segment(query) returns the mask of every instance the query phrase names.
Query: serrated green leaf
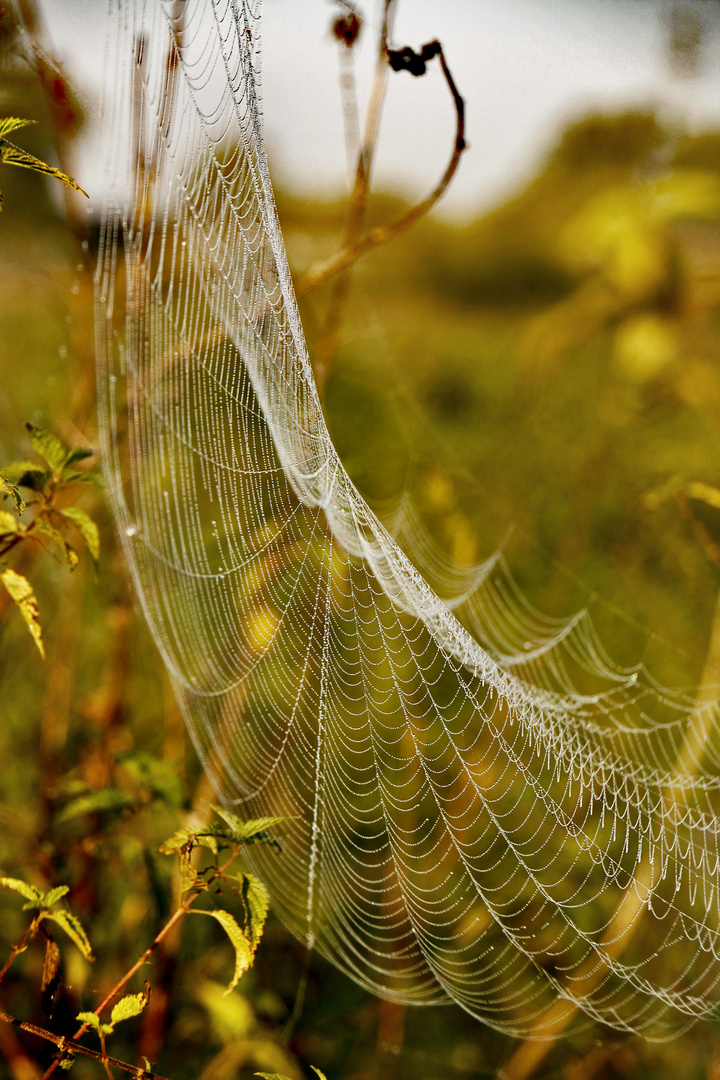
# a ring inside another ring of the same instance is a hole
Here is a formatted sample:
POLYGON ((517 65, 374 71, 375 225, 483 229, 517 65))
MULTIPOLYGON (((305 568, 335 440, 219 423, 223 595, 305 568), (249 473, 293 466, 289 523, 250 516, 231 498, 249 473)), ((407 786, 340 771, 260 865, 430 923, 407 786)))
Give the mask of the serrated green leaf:
POLYGON ((170 855, 177 853, 181 848, 187 844, 191 837, 195 835, 193 830, 187 827, 183 827, 175 832, 160 845, 158 849, 159 853, 170 855))
POLYGON ((89 552, 94 562, 98 562, 100 551, 100 537, 97 525, 86 512, 75 506, 70 506, 60 511, 61 516, 73 524, 81 534, 87 546, 89 552))
POLYGON ((238 843, 250 844, 255 843, 267 843, 275 846, 279 846, 278 842, 267 833, 268 829, 284 822, 286 819, 279 817, 265 817, 245 821, 231 811, 211 802, 207 803, 226 823, 231 832, 232 839, 238 843))
POLYGON ((68 935, 75 944, 85 959, 89 961, 93 961, 92 947, 80 920, 71 912, 64 910, 48 912, 45 917, 57 923, 68 935))
POLYGON ((149 999, 147 993, 138 993, 123 997, 116 1003, 112 1010, 111 1017, 111 1023, 113 1026, 120 1022, 138 1015, 141 1013, 147 1004, 149 999))
POLYGON ((64 885, 53 888, 42 897, 42 906, 48 908, 55 904, 60 899, 69 893, 69 887, 64 885))
POLYGON ((12 513, 0 509, 0 535, 17 535, 21 530, 20 524, 12 513))
POLYGON ((250 941, 231 914, 221 909, 210 911, 191 910, 188 914, 202 915, 214 918, 225 930, 235 950, 235 969, 233 977, 227 989, 227 994, 233 990, 242 976, 252 965, 254 957, 254 950, 250 941))
POLYGON ((67 542, 58 529, 44 516, 37 516, 34 522, 34 531, 35 531, 45 536, 60 548, 71 571, 75 569, 78 564, 79 560, 76 552, 67 542))
POLYGON ((51 476, 51 472, 32 462, 21 461, 11 463, 3 467, 1 471, 5 484, 11 488, 18 487, 24 487, 38 492, 43 490, 51 476))
POLYGON ((26 507, 18 489, 15 485, 0 477, 0 495, 13 497, 18 514, 24 513, 26 507))
POLYGON ((32 447, 50 466, 58 476, 67 460, 70 448, 54 433, 27 422, 25 428, 29 436, 32 447))
POLYGON ((0 580, 20 611, 43 659, 45 658, 45 651, 43 643, 37 601, 30 583, 21 575, 10 569, 5 569, 0 574, 0 580))
POLYGON ((252 946, 255 951, 261 938, 265 922, 269 911, 270 899, 266 886, 253 874, 245 873, 238 877, 241 884, 241 893, 246 915, 246 927, 252 946))
POLYGON ((10 877, 2 877, 0 880, 0 886, 8 888, 18 893, 31 903, 39 905, 42 901, 43 895, 41 891, 34 886, 27 883, 21 880, 10 877))
POLYGON ((217 822, 210 825, 195 829, 185 827, 180 829, 164 842, 158 849, 160 853, 169 855, 177 852, 190 841, 196 846, 204 847, 211 850, 213 854, 217 855, 220 846, 228 846, 233 844, 233 840, 229 830, 217 822))
POLYGON ((12 117, 0 118, 0 139, 4 139, 9 134, 13 131, 28 126, 36 124, 35 120, 12 117))
POLYGON ((56 822, 62 823, 86 814, 106 812, 119 812, 132 806, 132 800, 128 794, 116 788, 107 788, 81 795, 67 804, 56 816, 56 822))

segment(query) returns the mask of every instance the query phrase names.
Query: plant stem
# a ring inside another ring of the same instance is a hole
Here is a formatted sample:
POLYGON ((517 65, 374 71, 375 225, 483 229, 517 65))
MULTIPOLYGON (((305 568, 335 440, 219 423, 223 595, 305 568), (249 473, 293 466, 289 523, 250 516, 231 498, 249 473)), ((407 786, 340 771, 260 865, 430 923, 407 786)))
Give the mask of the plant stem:
POLYGON ((295 290, 297 297, 301 297, 351 265, 370 250, 393 239, 409 228, 435 205, 449 185, 457 169, 462 153, 466 149, 465 134, 464 100, 459 93, 441 48, 438 54, 445 79, 453 96, 456 112, 456 138, 451 158, 443 176, 435 188, 426 198, 388 225, 375 227, 353 243, 349 244, 329 260, 312 269, 297 284, 295 290))
POLYGON ((37 930, 38 923, 34 918, 23 934, 19 942, 13 948, 8 958, 0 972, 0 983, 2 981, 9 968, 15 959, 24 949, 27 942, 31 940, 37 930))
MULTIPOLYGON (((4 1012, 0 1012, 0 1021, 22 1030, 54 1044, 58 1047, 60 1051, 65 1051, 68 1055, 79 1054, 105 1064, 107 1068, 111 1066, 121 1069, 139 1078, 147 1078, 147 1080, 168 1080, 156 1072, 139 1067, 100 1053, 77 1043, 75 1039, 58 1035, 38 1026, 19 1020, 4 1012)), ((60 1059, 56 1059, 51 1068, 56 1068, 60 1059)))
MULTIPOLYGON (((172 929, 188 911, 195 900, 204 890, 198 890, 190 893, 164 925, 141 956, 121 978, 94 1011, 97 1016, 101 1015, 103 1011, 148 960, 159 945, 172 929)), ((238 855, 236 850, 230 857, 216 872, 208 881, 208 885, 222 876, 225 871, 238 855)), ((42 1080, 48 1080, 53 1074, 58 1065, 58 1061, 54 1061, 44 1074, 42 1080)), ((73 1039, 78 1040, 89 1028, 89 1024, 82 1024, 74 1034, 73 1039)))
MULTIPOLYGON (((391 31, 395 0, 385 0, 383 20, 374 77, 366 120, 363 141, 358 158, 345 235, 345 249, 354 246, 360 238, 367 203, 372 165, 379 129, 387 81, 388 67, 388 38, 391 31)), ((319 395, 322 399, 328 380, 347 304, 350 282, 349 263, 337 277, 331 298, 324 332, 319 342, 313 367, 319 395)))

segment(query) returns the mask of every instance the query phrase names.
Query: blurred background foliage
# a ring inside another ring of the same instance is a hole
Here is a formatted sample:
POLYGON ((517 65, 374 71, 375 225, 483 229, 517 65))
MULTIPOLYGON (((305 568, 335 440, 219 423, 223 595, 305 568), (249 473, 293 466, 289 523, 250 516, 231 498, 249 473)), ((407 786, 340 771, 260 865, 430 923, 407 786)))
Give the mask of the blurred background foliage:
MULTIPOLYGON (((703 673, 720 586, 720 457, 720 132, 690 133, 647 112, 589 116, 567 129, 534 178, 500 207, 461 228, 430 219, 355 266, 350 307, 325 400, 329 427, 351 476, 380 513, 390 515, 407 493, 442 550, 461 564, 483 559, 500 546, 525 595, 546 613, 562 616, 589 605, 610 655, 623 666, 644 662, 660 682, 692 688, 703 673)), ((79 503, 101 523, 102 553, 97 575, 86 555, 74 574, 39 550, 22 558, 37 593, 48 656, 43 664, 11 603, 0 607, 0 870, 46 889, 67 883, 70 903, 87 927, 97 959, 92 966, 64 942, 61 985, 51 1020, 41 1010, 42 949, 33 947, 16 961, 0 988, 3 1010, 64 1032, 80 1009, 92 1009, 158 931, 179 896, 173 865, 156 848, 174 829, 206 818, 202 797, 212 798, 184 730, 153 643, 133 601, 101 492, 88 489, 79 503)), ((271 919, 254 966, 231 997, 222 996, 232 970, 232 952, 214 920, 198 919, 168 938, 144 973, 154 989, 149 1007, 108 1039, 110 1054, 135 1062, 142 1053, 174 1079, 230 1080, 263 1069, 299 1077, 314 1062, 333 1080, 446 1080, 495 1075, 514 1045, 455 1009, 409 1010, 373 999, 303 949, 271 919), (286 1027, 301 987, 305 997, 291 1030, 286 1027)), ((71 446, 95 444, 92 274, 97 223, 76 198, 23 170, 0 171, 0 463, 30 457, 23 422, 55 429, 71 446)), ((671 1044, 654 1046, 593 1027, 556 1045, 537 1075, 568 1078, 720 1077, 720 1035, 706 1024, 671 1044)), ((73 142, 83 128, 83 112, 61 71, 16 51, 11 12, 0 4, 0 113, 37 119, 22 145, 73 174, 73 142)), ((277 192, 292 271, 298 276, 341 246, 347 200, 308 202, 277 192)), ((0 1024, 0 1076, 31 1080, 51 1061, 45 1046, 0 1024)), ((28 922, 14 893, 0 894, 0 949, 8 953, 28 922)), ((311 356, 324 324, 330 285, 304 297, 301 305, 311 356)), ((370 222, 389 220, 403 208, 397 198, 374 196, 370 222)), ((97 1065, 79 1061, 74 1076, 99 1076, 97 1065)))

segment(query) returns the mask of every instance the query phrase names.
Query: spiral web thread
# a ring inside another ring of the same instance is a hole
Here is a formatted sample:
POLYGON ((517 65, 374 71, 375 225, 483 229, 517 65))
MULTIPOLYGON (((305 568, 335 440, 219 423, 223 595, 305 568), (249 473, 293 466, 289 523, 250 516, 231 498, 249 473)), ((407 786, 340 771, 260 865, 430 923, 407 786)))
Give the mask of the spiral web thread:
POLYGON ((372 992, 415 1005, 454 1001, 489 1025, 520 1036, 549 1037, 563 1010, 656 1038, 668 1037, 714 1009, 719 977, 718 706, 661 689, 642 671, 620 671, 607 659, 585 614, 565 623, 543 618, 522 600, 499 558, 469 570, 442 561, 407 506, 387 528, 374 516, 344 471, 324 424, 297 312, 264 156, 258 99, 259 9, 253 0, 124 1, 119 8, 109 63, 109 184, 96 283, 100 415, 112 505, 137 591, 204 765, 224 801, 248 817, 279 816, 282 850, 255 848, 252 862, 271 888, 275 909, 290 929, 372 992))

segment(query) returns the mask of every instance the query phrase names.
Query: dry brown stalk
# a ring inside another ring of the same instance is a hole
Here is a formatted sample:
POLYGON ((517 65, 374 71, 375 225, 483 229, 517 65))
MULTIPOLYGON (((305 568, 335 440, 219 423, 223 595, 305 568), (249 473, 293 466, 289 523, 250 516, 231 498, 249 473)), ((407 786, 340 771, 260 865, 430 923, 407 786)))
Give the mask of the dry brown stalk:
POLYGON ((421 217, 430 211, 447 189, 458 167, 461 155, 466 148, 465 133, 464 100, 458 90, 448 66, 441 46, 439 46, 438 56, 447 83, 453 97, 456 111, 456 137, 450 161, 440 181, 428 196, 391 223, 373 228, 354 243, 347 246, 329 260, 311 270, 296 286, 296 294, 299 298, 350 266, 371 249, 388 242, 408 229, 421 217))
POLYGON ((75 1054, 85 1056, 102 1063, 106 1069, 113 1067, 123 1070, 139 1078, 147 1078, 147 1080, 168 1080, 154 1071, 130 1064, 91 1049, 79 1044, 76 1039, 58 1035, 38 1026, 19 1020, 4 1012, 0 1012, 0 1021, 56 1045, 60 1053, 51 1067, 53 1072, 63 1057, 70 1057, 75 1054))

